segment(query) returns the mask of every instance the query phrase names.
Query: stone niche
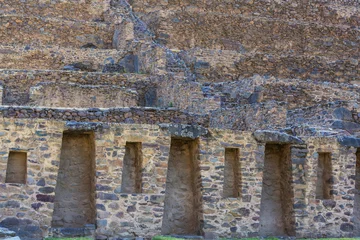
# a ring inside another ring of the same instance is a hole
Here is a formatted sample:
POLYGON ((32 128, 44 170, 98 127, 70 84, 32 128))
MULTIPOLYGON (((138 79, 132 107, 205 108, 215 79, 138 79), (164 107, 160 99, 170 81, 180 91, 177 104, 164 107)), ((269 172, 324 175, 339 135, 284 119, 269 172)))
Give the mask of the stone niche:
POLYGON ((95 154, 94 133, 75 132, 64 132, 62 141, 60 163, 55 192, 54 210, 52 220, 52 228, 81 228, 88 224, 95 224, 95 154))
POLYGON ((353 211, 354 219, 354 237, 359 237, 360 235, 360 148, 358 148, 356 154, 356 168, 355 183, 355 187, 354 206, 354 213, 353 211))
POLYGON ((196 235, 200 234, 201 205, 200 174, 198 163, 199 149, 198 140, 172 138, 171 143, 168 167, 165 196, 165 202, 162 229, 162 234, 169 235, 169 234, 188 235, 196 235))
POLYGON ((138 142, 127 142, 125 148, 125 154, 123 162, 122 180, 121 189, 123 193, 141 193, 142 179, 142 143, 138 142))
POLYGON ((237 148, 225 148, 225 157, 224 176, 223 197, 235 198, 240 197, 241 192, 241 175, 240 168, 239 149, 237 148))
POLYGON ((316 199, 320 199, 324 200, 328 199, 332 199, 331 191, 332 189, 332 183, 331 185, 332 177, 332 168, 331 157, 331 153, 325 152, 319 152, 318 155, 317 177, 316 188, 316 199))
POLYGON ((293 200, 292 181, 290 145, 284 144, 266 144, 265 149, 265 156, 263 176, 263 184, 261 196, 260 217, 260 225, 259 236, 295 236, 295 229, 294 225, 295 221, 293 213, 293 200))
POLYGON ((6 173, 6 178, 5 182, 8 183, 15 183, 24 184, 26 183, 27 171, 27 153, 25 152, 20 152, 10 151, 8 158, 7 168, 6 173))

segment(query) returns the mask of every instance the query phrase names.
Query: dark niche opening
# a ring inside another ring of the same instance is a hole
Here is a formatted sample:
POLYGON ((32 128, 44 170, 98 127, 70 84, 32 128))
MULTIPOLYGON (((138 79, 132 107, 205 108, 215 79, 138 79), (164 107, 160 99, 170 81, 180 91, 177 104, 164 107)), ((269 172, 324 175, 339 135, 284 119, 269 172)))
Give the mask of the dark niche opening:
POLYGON ((200 223, 202 219, 201 194, 201 186, 200 169, 198 164, 199 150, 198 140, 171 138, 171 144, 169 158, 165 197, 165 202, 162 229, 162 234, 169 235, 169 234, 188 235, 199 235, 201 230, 200 227, 200 223))
POLYGON ((328 199, 332 199, 331 191, 332 189, 332 168, 331 157, 331 153, 323 152, 319 152, 318 155, 317 177, 316 188, 316 199, 320 199, 323 200, 328 199))
POLYGON ((22 152, 10 151, 9 153, 7 165, 6 176, 5 182, 8 183, 13 183, 24 184, 26 183, 27 173, 27 154, 26 152, 22 152))
POLYGON ((356 154, 356 168, 355 183, 355 187, 354 206, 354 213, 353 211, 354 219, 354 237, 359 237, 360 235, 360 148, 358 148, 356 154))
POLYGON ((241 192, 241 173, 240 168, 239 149, 237 148, 225 148, 225 155, 224 176, 223 197, 235 198, 240 197, 241 192))
POLYGON ((265 156, 263 176, 263 184, 261 196, 260 219, 260 236, 295 236, 295 222, 293 210, 293 199, 294 197, 292 187, 292 179, 291 154, 290 145, 270 144, 266 144, 265 149, 265 156))
POLYGON ((88 224, 95 224, 95 142, 93 133, 75 132, 64 132, 62 141, 60 163, 55 192, 54 211, 52 221, 52 227, 61 228, 81 228, 88 224))
POLYGON ((141 189, 142 183, 142 143, 138 142, 127 142, 125 148, 125 154, 123 162, 123 166, 122 179, 121 189, 123 193, 141 193, 142 187, 141 189))

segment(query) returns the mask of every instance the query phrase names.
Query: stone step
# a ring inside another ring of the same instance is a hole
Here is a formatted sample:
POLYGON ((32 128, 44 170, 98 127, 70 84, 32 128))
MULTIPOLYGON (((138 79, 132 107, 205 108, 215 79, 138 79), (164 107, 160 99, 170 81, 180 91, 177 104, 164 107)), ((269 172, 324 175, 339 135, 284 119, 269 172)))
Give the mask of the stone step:
POLYGON ((77 20, 96 21, 102 21, 104 17, 103 15, 105 11, 109 8, 109 4, 103 2, 105 1, 93 0, 89 1, 67 0, 23 0, 0 0, 0 14, 23 14, 28 16, 32 16, 55 17, 60 18, 77 20))
POLYGON ((105 65, 112 62, 116 63, 126 55, 126 51, 121 51, 110 49, 72 48, 53 46, 45 46, 13 45, 0 45, 0 69, 39 69, 58 70, 62 69, 67 65, 75 63, 84 63, 89 67, 88 71, 101 71, 105 65))
POLYGON ((96 46, 97 48, 108 49, 112 47, 112 43, 114 31, 114 26, 108 23, 87 22, 71 21, 56 18, 34 17, 28 17, 20 15, 4 15, 0 17, 0 33, 1 43, 5 45, 8 44, 33 45, 43 46, 50 45, 56 45, 64 47, 69 47, 96 46))
POLYGON ((188 49, 196 47, 202 48, 224 50, 231 50, 248 53, 256 51, 269 53, 306 54, 341 58, 348 57, 359 57, 359 44, 360 40, 359 36, 360 30, 341 25, 328 25, 312 23, 306 23, 295 21, 285 21, 263 18, 245 17, 241 15, 237 15, 210 13, 195 13, 186 11, 166 13, 158 13, 155 18, 160 22, 160 27, 152 29, 155 33, 158 41, 164 44, 171 49, 188 49))
POLYGON ((36 104, 40 105, 62 107, 77 106, 92 107, 114 107, 135 105, 136 106, 151 106, 155 105, 156 97, 156 87, 153 82, 156 76, 152 77, 144 74, 122 74, 89 72, 61 71, 48 71, 34 70, 30 71, 12 70, 0 70, 0 80, 2 84, 3 92, 2 101, 4 105, 32 105, 36 104), (79 98, 78 101, 68 101, 76 98, 79 98), (124 92, 124 99, 119 93, 124 92), (51 98, 51 94, 58 97, 51 98))
POLYGON ((221 106, 224 108, 235 108, 242 105, 275 101, 280 102, 286 102, 287 108, 292 109, 306 106, 310 106, 322 103, 341 100, 350 101, 354 100, 359 101, 360 97, 360 89, 359 85, 340 83, 321 82, 319 81, 295 79, 287 79, 271 77, 263 77, 258 75, 250 78, 241 78, 236 81, 223 83, 206 83, 202 85, 203 94, 207 96, 212 96, 221 98, 221 106))
POLYGON ((74 107, 81 108, 104 108, 127 107, 136 107, 141 105, 141 97, 135 88, 130 88, 107 85, 86 85, 64 82, 56 83, 42 82, 30 88, 29 95, 29 101, 23 105, 31 106, 50 107, 63 107, 70 108, 74 107))
POLYGON ((85 129, 89 130, 99 128, 107 128, 110 126, 106 123, 122 123, 145 124, 158 124, 162 123, 185 124, 198 124, 206 128, 209 126, 209 119, 207 115, 190 114, 185 112, 180 111, 174 108, 163 109, 157 108, 145 108, 141 107, 133 108, 66 108, 52 108, 30 107, 14 107, 4 106, 0 108, 0 115, 5 118, 18 118, 27 119, 31 118, 38 119, 49 119, 67 122, 67 127, 71 129, 83 130, 85 129))
POLYGON ((235 80, 240 77, 250 77, 256 74, 269 76, 273 76, 279 78, 289 78, 308 79, 320 81, 339 82, 356 83, 360 83, 358 79, 359 73, 359 60, 356 58, 332 58, 310 55, 284 54, 248 53, 243 54, 235 51, 213 50, 205 50, 193 49, 188 52, 191 59, 195 59, 194 68, 199 81, 204 82, 221 82, 231 80, 235 80))
POLYGON ((171 1, 141 0, 139 1, 133 1, 132 5, 134 11, 140 15, 145 15, 159 11, 176 11, 183 10, 195 12, 214 12, 232 14, 241 14, 248 17, 254 16, 279 19, 284 20, 292 20, 312 22, 317 22, 330 24, 342 24, 354 26, 358 26, 360 23, 360 12, 359 5, 356 1, 351 2, 337 1, 314 1, 308 0, 299 2, 298 0, 284 1, 269 1, 265 0, 249 1, 244 0, 238 1, 206 0, 181 0, 171 1))

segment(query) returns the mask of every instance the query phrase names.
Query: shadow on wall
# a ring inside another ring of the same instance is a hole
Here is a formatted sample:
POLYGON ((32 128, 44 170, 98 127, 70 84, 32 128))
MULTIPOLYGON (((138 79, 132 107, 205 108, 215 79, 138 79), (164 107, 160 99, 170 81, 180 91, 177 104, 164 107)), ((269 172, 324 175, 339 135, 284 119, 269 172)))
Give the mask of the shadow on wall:
POLYGON ((54 211, 52 221, 52 228, 59 228, 65 227, 69 228, 82 228, 87 224, 95 224, 95 217, 96 213, 95 206, 95 150, 94 133, 75 132, 64 132, 61 149, 60 164, 55 192, 54 211))
POLYGON ((290 145, 270 144, 266 144, 265 149, 265 155, 263 177, 263 185, 261 197, 260 218, 260 225, 259 236, 295 236, 295 219, 293 209, 293 199, 292 182, 291 159, 290 145))
POLYGON ((172 137, 171 142, 165 196, 165 203, 162 230, 162 234, 195 235, 201 235, 202 210, 202 206, 200 170, 198 162, 199 160, 199 145, 198 140, 181 139, 172 137))

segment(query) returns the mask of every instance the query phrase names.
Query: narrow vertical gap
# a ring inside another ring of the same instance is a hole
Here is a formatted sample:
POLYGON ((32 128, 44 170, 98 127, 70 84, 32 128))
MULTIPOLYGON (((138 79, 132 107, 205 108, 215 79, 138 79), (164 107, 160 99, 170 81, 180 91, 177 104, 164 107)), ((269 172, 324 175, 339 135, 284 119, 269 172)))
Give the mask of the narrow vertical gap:
POLYGON ((358 148, 356 154, 356 168, 355 183, 355 187, 354 206, 354 213, 353 211, 354 217, 354 237, 359 237, 360 235, 360 148, 358 148))
POLYGON ((316 190, 316 199, 332 199, 331 191, 332 189, 332 168, 331 157, 331 153, 323 152, 319 152, 318 155, 317 177, 316 190))
POLYGON ((93 133, 71 132, 64 132, 62 142, 60 159, 60 163, 55 192, 54 211, 52 221, 52 227, 82 228, 87 224, 95 224, 95 142, 93 133))
POLYGON ((169 158, 165 197, 165 202, 162 229, 162 234, 196 235, 200 234, 201 200, 201 193, 199 181, 199 175, 198 156, 199 152, 198 147, 198 140, 178 139, 172 137, 169 158))
POLYGON ((225 160, 224 177, 223 196, 226 197, 230 197, 235 198, 240 197, 241 185, 241 179, 239 155, 239 149, 237 148, 225 148, 225 160))
POLYGON ((295 232, 293 206, 293 199, 294 197, 292 187, 292 174, 290 145, 266 144, 265 149, 265 153, 263 177, 263 184, 261 196, 260 217, 260 230, 259 232, 260 236, 293 236, 295 232))
POLYGON ((122 183, 121 188, 123 193, 141 193, 142 189, 142 143, 138 142, 127 142, 125 148, 125 154, 123 162, 122 183))
POLYGON ((25 152, 20 152, 10 151, 8 158, 5 183, 15 183, 24 184, 26 183, 27 171, 27 153, 25 152))

